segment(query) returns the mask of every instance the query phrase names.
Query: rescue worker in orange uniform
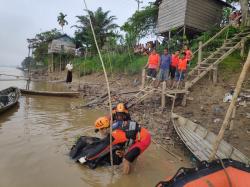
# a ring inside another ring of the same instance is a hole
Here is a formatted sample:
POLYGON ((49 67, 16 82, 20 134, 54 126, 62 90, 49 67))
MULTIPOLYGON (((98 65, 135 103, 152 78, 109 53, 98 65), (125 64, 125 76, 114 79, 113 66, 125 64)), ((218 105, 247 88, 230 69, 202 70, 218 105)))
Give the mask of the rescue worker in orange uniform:
MULTIPOLYGON (((130 121, 124 121, 122 126, 120 126, 112 131, 112 145, 124 144, 124 149, 128 148, 128 150, 126 151, 117 151, 116 154, 121 157, 123 156, 124 157, 123 162, 123 173, 125 174, 129 174, 131 166, 131 163, 141 154, 147 149, 151 142, 151 136, 148 130, 142 127, 137 123, 129 120, 130 121)), ((96 132, 100 132, 102 136, 104 136, 107 140, 109 140, 109 133, 110 121, 108 117, 101 117, 96 120, 95 125, 95 130, 96 132)), ((107 146, 102 149, 103 150, 97 150, 101 153, 100 154, 104 151, 109 149, 110 142, 108 141, 107 141, 107 146)), ((85 161, 90 158, 87 157, 82 159, 85 161)), ((119 116, 119 120, 122 117, 124 116, 119 116)), ((95 152, 94 155, 98 155, 95 152)))
POLYGON ((170 66, 170 72, 171 82, 171 86, 173 86, 174 81, 175 77, 176 69, 179 62, 179 55, 180 51, 178 50, 173 54, 172 55, 172 60, 170 66))
POLYGON ((148 78, 153 78, 151 79, 156 80, 157 71, 159 67, 160 63, 160 57, 158 53, 157 54, 156 49, 152 49, 152 51, 150 55, 149 54, 148 62, 145 67, 146 68, 148 68, 147 77, 148 78))
POLYGON ((145 151, 150 144, 151 142, 151 136, 148 130, 140 126, 138 123, 127 118, 127 110, 120 102, 120 106, 117 109, 115 114, 117 120, 122 121, 118 126, 115 122, 112 126, 113 131, 114 130, 118 130, 119 129, 125 132, 126 136, 128 140, 125 145, 126 148, 128 148, 124 156, 123 166, 123 171, 126 175, 130 172, 131 164, 139 155, 145 151))
POLYGON ((187 70, 187 63, 188 61, 186 57, 184 51, 182 54, 181 52, 180 58, 178 63, 176 72, 175 77, 175 82, 173 86, 174 87, 178 87, 178 84, 180 84, 180 88, 182 86, 185 76, 185 74, 187 70))

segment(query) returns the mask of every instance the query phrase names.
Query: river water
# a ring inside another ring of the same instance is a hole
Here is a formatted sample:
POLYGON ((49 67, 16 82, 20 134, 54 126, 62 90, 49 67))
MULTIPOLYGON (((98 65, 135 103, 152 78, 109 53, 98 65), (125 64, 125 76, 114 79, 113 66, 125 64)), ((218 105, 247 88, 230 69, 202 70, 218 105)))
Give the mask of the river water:
MULTIPOLYGON (((102 168, 91 170, 83 166, 78 165, 69 159, 68 153, 77 135, 95 135, 92 130, 86 132, 85 129, 92 125, 96 118, 106 112, 101 110, 79 109, 76 110, 73 108, 83 101, 79 99, 37 96, 21 96, 18 105, 3 114, 0 114, 0 187, 25 187, 29 186, 40 187, 48 186, 55 187, 84 187, 90 186, 97 187, 102 186, 137 187, 141 186, 146 187, 154 186, 157 182, 163 179, 167 176, 172 176, 181 165, 183 163, 177 163, 176 160, 159 147, 153 144, 141 155, 134 166, 133 171, 130 175, 126 176, 122 175, 120 167, 115 167, 115 172, 112 176, 110 167, 102 168)), ((0 76, 0 90, 12 86, 17 86, 24 89, 26 82, 21 80, 13 80, 13 77, 0 76)), ((62 83, 51 84, 35 82, 31 84, 31 89, 42 90, 65 90, 66 86, 62 83)), ((13 68, 0 68, 0 74, 3 73, 22 76, 23 72, 13 68)))

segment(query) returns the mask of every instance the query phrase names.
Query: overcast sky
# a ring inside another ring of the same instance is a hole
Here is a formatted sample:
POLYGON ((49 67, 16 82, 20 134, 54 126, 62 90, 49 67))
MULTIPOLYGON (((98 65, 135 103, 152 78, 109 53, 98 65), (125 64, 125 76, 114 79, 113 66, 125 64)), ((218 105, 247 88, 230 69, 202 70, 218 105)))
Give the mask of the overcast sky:
MULTIPOLYGON (((82 0, 0 0, 0 27, 1 25, 0 34, 0 65, 19 65, 24 58, 28 55, 27 43, 26 39, 34 37, 38 33, 53 29, 54 28, 60 29, 60 28, 57 22, 57 17, 60 11, 67 15, 66 19, 69 23, 69 25, 65 26, 64 31, 73 37, 74 29, 69 27, 76 24, 76 15, 82 15, 84 7, 82 0)), ((102 7, 104 11, 111 10, 111 15, 115 15, 117 18, 116 24, 121 25, 134 13, 137 8, 137 4, 135 0, 86 0, 89 10, 95 10, 99 7, 102 7)), ((143 6, 154 0, 143 0, 143 6)))

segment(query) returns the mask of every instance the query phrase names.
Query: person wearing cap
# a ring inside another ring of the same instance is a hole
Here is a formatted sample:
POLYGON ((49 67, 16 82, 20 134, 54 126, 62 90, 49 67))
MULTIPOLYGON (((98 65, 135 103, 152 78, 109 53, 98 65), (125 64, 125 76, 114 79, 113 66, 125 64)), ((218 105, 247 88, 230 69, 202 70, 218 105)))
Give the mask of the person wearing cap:
MULTIPOLYGON (((125 174, 129 174, 131 166, 131 163, 141 154, 147 149, 151 142, 151 136, 148 130, 142 127, 137 123, 129 120, 130 121, 124 121, 123 125, 116 129, 112 131, 112 145, 122 144, 124 145, 124 149, 127 148, 129 149, 126 152, 122 150, 116 152, 117 155, 121 157, 123 156, 124 157, 123 162, 123 173, 125 174)), ((105 150, 109 149, 110 142, 109 139, 110 125, 110 121, 108 117, 101 117, 96 120, 95 125, 95 132, 100 132, 101 135, 104 136, 107 141, 106 147, 101 150, 97 150, 101 153, 105 150)), ((86 159, 91 159, 91 157, 87 157, 82 159, 84 160, 82 161, 86 161, 86 159)), ((119 119, 120 119, 125 116, 119 116, 119 113, 118 115, 119 119)))
POLYGON ((148 130, 140 126, 137 122, 133 121, 127 117, 127 112, 128 112, 125 107, 122 106, 124 105, 120 105, 118 106, 117 106, 115 115, 117 120, 119 123, 118 124, 114 123, 112 126, 112 129, 121 130, 126 133, 126 138, 128 139, 125 145, 125 148, 127 148, 126 154, 124 155, 123 166, 123 171, 126 175, 130 172, 131 164, 135 159, 147 149, 151 142, 151 136, 148 130))
MULTIPOLYGON (((94 160, 102 155, 109 153, 110 149, 109 150, 110 144, 110 120, 108 117, 104 116, 99 118, 95 121, 95 132, 97 133, 99 132, 103 138, 102 140, 102 144, 99 144, 101 145, 95 147, 92 151, 80 158, 79 159, 78 161, 82 164, 88 161, 94 160)), ((127 140, 127 139, 123 131, 121 130, 116 130, 112 132, 112 146, 114 146, 120 144, 120 148, 124 146, 121 144, 125 144, 127 140)), ((117 156, 122 157, 118 153, 117 156)))
POLYGON ((126 104, 122 103, 118 103, 116 107, 113 108, 112 113, 113 122, 114 122, 112 126, 112 128, 113 130, 119 128, 122 124, 124 120, 131 120, 131 117, 127 107, 126 104), (121 115, 116 115, 119 113, 121 115), (121 116, 122 114, 122 118, 121 116))
POLYGON ((182 87, 182 82, 184 81, 186 70, 187 72, 187 66, 188 60, 185 56, 185 52, 181 53, 179 61, 177 65, 177 67, 175 77, 175 82, 173 86, 173 87, 177 86, 177 88, 179 83, 182 87))

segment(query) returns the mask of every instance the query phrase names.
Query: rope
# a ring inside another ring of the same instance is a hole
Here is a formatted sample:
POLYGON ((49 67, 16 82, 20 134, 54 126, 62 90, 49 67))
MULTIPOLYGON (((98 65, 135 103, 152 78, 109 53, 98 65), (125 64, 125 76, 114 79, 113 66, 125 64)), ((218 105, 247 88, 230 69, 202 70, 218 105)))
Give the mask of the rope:
POLYGON ((230 187, 232 187, 232 182, 228 173, 226 170, 226 168, 222 160, 219 158, 219 160, 222 166, 226 176, 228 180, 229 186, 230 187))
POLYGON ((111 124, 110 127, 110 158, 112 170, 112 173, 114 173, 113 157, 112 146, 112 126, 113 122, 112 115, 112 110, 111 95, 110 91, 109 82, 107 75, 106 70, 101 53, 97 42, 95 32, 93 27, 91 18, 89 12, 86 2, 86 0, 83 0, 85 7, 89 16, 89 20, 91 28, 91 29, 95 43, 98 53, 100 60, 101 61, 104 73, 107 86, 108 95, 109 101, 109 106, 111 119, 110 124, 111 124))

